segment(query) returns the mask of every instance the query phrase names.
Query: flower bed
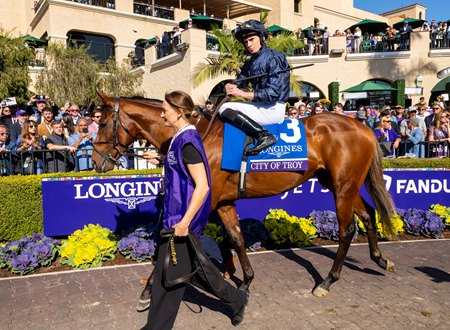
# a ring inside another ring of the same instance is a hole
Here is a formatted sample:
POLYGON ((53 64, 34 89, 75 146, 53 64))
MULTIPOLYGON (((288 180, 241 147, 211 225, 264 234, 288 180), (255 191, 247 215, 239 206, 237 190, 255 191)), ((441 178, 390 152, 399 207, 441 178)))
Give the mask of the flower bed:
MULTIPOLYGON (((0 277, 19 275, 24 275, 34 272, 43 272, 72 269, 84 269, 109 265, 140 262, 152 260, 158 235, 154 227, 148 226, 139 227, 118 236, 109 230, 98 225, 89 224, 81 230, 77 230, 65 240, 59 241, 40 234, 36 234, 0 245, 0 277)), ((283 210, 271 209, 263 222, 255 221, 241 221, 241 227, 247 247, 251 251, 274 248, 299 247, 313 245, 324 245, 337 242, 338 236, 338 225, 336 214, 331 211, 314 211, 307 217, 297 217, 289 214, 283 210)), ((395 232, 400 239, 413 239, 450 237, 450 207, 434 204, 426 211, 413 208, 406 210, 398 209, 397 214, 391 219, 395 232)), ((223 240, 223 230, 221 225, 209 223, 204 232, 221 244, 223 240)), ((354 237, 355 241, 366 242, 365 229, 361 221, 356 218, 357 232, 354 237)), ((377 224, 378 234, 381 239, 391 239, 378 220, 377 214, 377 224)))

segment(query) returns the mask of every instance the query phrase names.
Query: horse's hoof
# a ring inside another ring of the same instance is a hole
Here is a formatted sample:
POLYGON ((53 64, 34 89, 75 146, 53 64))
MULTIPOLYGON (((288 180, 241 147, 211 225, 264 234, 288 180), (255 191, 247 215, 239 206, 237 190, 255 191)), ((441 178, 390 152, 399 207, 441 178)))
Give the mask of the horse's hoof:
POLYGON ((393 262, 389 260, 387 260, 386 270, 392 272, 396 272, 396 270, 395 266, 393 262))
POLYGON ((317 297, 324 297, 328 295, 329 294, 329 290, 327 290, 321 287, 322 286, 317 286, 312 292, 313 295, 317 297))
POLYGON ((150 298, 148 299, 140 299, 138 302, 136 309, 138 312, 142 312, 148 309, 149 308, 151 299, 150 298))

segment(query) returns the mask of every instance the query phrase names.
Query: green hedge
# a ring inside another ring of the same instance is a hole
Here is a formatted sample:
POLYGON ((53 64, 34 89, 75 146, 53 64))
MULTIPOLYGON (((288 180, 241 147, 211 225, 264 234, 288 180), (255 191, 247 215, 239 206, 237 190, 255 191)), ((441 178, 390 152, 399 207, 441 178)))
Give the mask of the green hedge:
MULTIPOLYGON (((43 220, 41 194, 41 181, 42 177, 95 176, 99 174, 93 172, 71 173, 60 173, 37 175, 0 177, 0 194, 1 198, 0 217, 0 242, 13 240, 24 236, 30 235, 34 232, 43 232, 43 220)), ((386 159, 382 161, 385 168, 450 168, 450 158, 442 159, 386 159)), ((139 175, 160 173, 161 169, 149 170, 112 171, 107 173, 108 176, 121 175, 139 175)))

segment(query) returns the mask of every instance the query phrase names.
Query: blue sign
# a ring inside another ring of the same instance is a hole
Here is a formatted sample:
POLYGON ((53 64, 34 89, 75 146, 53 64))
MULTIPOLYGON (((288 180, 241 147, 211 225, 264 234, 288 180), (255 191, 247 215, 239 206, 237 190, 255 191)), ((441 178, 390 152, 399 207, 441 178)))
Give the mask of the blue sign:
MULTIPOLYGON (((51 236, 67 235, 89 223, 98 224, 117 232, 144 223, 156 222, 158 218, 160 202, 158 196, 160 189, 160 176, 130 176, 128 177, 101 177, 42 179, 44 222, 44 234, 51 236)), ((450 183, 448 170, 388 170, 384 171, 384 179, 397 207, 405 209, 416 208, 427 210, 431 204, 438 204, 450 206, 450 183)), ((263 220, 271 208, 283 209, 293 215, 306 217, 314 210, 336 210, 332 193, 322 187, 317 179, 313 178, 298 187, 283 194, 264 198, 240 200, 236 202, 237 211, 240 219, 250 219, 263 220)), ((367 201, 371 202, 364 187, 360 192, 367 201)))

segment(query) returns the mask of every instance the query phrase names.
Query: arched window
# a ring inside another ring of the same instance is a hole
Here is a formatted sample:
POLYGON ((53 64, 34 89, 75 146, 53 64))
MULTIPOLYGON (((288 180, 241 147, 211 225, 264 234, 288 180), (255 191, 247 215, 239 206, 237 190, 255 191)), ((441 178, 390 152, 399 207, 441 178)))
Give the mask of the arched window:
POLYGON ((88 47, 88 54, 95 59, 101 62, 101 63, 105 63, 109 58, 115 56, 114 42, 111 38, 106 36, 87 33, 76 31, 69 31, 67 35, 67 45, 70 47, 78 47, 82 45, 88 47))
POLYGON ((424 13, 420 12, 419 13, 419 19, 422 19, 423 14, 422 16, 422 14, 424 13))

